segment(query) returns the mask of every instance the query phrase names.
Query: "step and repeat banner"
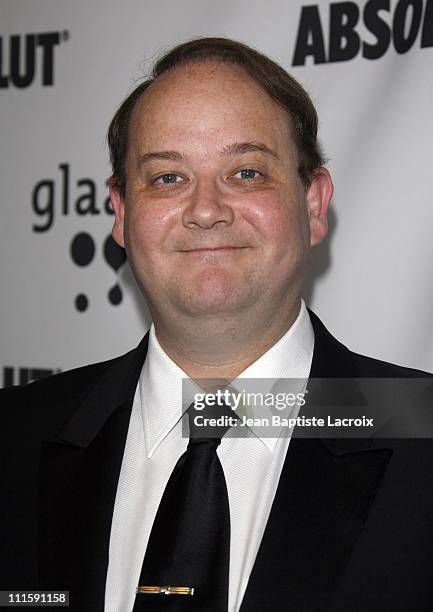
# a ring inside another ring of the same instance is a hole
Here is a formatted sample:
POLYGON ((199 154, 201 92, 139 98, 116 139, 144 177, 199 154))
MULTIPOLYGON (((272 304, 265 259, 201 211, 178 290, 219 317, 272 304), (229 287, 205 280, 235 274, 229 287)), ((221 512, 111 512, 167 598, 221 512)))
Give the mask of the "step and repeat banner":
POLYGON ((109 237, 113 219, 106 182, 110 172, 105 135, 110 120, 121 100, 145 76, 156 57, 174 45, 198 36, 224 36, 245 42, 277 60, 305 86, 315 102, 320 118, 320 134, 335 186, 328 240, 314 250, 304 298, 336 336, 355 351, 407 366, 433 371, 433 0, 372 0, 365 2, 218 0, 127 0, 123 3, 113 0, 2 0, 0 10, 1 226, 1 385, 22 384, 57 371, 109 358, 135 347, 149 325, 149 316, 124 255, 109 237))

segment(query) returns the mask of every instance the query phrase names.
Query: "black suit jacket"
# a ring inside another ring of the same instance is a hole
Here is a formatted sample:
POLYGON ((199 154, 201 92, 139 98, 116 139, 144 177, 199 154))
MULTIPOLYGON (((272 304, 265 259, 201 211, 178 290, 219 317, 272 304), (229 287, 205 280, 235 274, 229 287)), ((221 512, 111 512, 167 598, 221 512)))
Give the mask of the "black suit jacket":
MULTIPOLYGON (((364 611, 433 611, 433 440, 293 439, 290 444, 272 508, 240 612, 287 611, 294 612, 329 610, 333 612, 364 611)), ((103 611, 111 523, 117 486, 135 389, 147 349, 147 335, 136 349, 119 358, 63 373, 27 386, 2 390, 0 447, 1 457, 1 552, 0 589, 69 589, 72 611, 95 612, 103 611)), ((335 378, 358 377, 414 377, 427 375, 354 354, 332 337, 316 316, 310 312, 315 335, 315 346, 310 376, 335 378)))

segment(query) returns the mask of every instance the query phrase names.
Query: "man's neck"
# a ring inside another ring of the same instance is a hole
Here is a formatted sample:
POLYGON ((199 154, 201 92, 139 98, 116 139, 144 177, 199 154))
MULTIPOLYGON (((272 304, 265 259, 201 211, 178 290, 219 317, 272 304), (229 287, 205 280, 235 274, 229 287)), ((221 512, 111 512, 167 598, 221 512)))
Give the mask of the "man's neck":
POLYGON ((241 321, 231 318, 194 319, 194 325, 180 326, 167 326, 163 321, 155 320, 155 334, 162 348, 171 359, 191 378, 213 378, 233 380, 273 346, 290 328, 298 317, 300 309, 300 298, 291 308, 286 309, 283 316, 276 315, 262 322, 258 317, 243 318, 241 321))

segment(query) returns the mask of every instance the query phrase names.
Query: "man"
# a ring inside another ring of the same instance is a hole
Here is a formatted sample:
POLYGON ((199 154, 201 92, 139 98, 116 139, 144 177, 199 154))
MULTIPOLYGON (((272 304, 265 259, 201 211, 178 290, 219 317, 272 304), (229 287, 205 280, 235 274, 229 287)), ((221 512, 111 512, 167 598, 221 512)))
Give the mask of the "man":
POLYGON ((175 48, 157 63, 152 79, 141 84, 123 103, 110 126, 109 141, 113 171, 110 188, 115 217, 113 236, 125 251, 151 311, 153 326, 137 349, 114 360, 82 368, 3 394, 7 426, 6 514, 2 522, 3 557, 2 589, 37 588, 70 590, 72 610, 122 612, 133 610, 334 610, 430 610, 433 599, 431 474, 433 451, 429 440, 293 439, 285 428, 274 438, 225 436, 214 445, 206 476, 193 472, 201 486, 191 489, 184 462, 196 471, 193 446, 182 434, 188 403, 182 395, 181 378, 238 380, 253 378, 410 378, 424 375, 354 354, 335 340, 300 300, 310 248, 326 237, 327 211, 334 190, 317 143, 317 116, 308 95, 282 68, 250 48, 227 39, 199 39, 175 48), (184 576, 204 575, 203 582, 178 577, 194 557, 184 576), (218 493, 210 500, 207 484, 213 481, 218 493), (184 495, 176 489, 176 479, 185 484, 184 495), (168 566, 177 578, 162 576, 168 566))

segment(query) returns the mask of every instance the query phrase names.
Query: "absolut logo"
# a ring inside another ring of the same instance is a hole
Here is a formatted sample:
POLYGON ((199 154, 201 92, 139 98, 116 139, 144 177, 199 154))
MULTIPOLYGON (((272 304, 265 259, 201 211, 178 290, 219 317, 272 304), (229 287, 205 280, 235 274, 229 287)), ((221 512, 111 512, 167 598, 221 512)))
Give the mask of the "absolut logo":
POLYGON ((393 46, 398 55, 406 53, 415 45, 421 48, 433 47, 433 0, 399 0, 391 4, 390 0, 368 0, 362 11, 356 2, 338 2, 329 4, 329 33, 327 37, 322 26, 319 4, 302 7, 300 17, 292 66, 304 65, 310 56, 314 64, 318 64, 348 61, 359 55, 368 60, 380 59, 393 46), (362 24, 368 32, 367 40, 363 40, 360 31, 364 31, 362 24))
POLYGON ((35 83, 39 83, 43 86, 53 86, 55 82, 55 66, 56 48, 64 41, 70 40, 69 30, 55 32, 33 33, 21 35, 0 36, 0 88, 4 89, 9 87, 26 88, 35 83))

